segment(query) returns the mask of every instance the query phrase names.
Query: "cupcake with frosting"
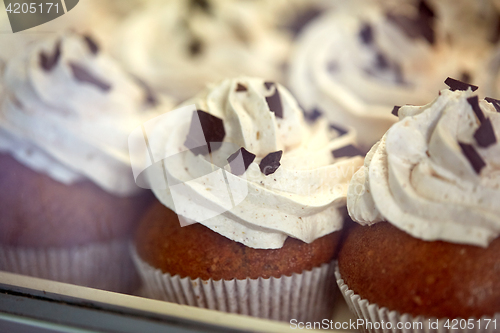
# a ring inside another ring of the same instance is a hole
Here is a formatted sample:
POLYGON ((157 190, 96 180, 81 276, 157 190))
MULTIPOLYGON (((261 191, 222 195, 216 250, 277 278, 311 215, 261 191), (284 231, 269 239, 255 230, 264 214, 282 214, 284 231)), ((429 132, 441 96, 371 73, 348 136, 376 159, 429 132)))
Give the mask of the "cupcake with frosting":
POLYGON ((362 160, 354 146, 355 139, 353 133, 340 133, 330 127, 322 116, 314 122, 308 122, 294 99, 284 87, 276 83, 254 78, 240 77, 235 79, 228 79, 210 87, 157 122, 151 132, 145 131, 149 154, 155 164, 144 172, 159 202, 147 213, 138 229, 134 250, 136 262, 150 297, 184 304, 278 320, 330 318, 332 297, 331 270, 344 220, 342 209, 345 204, 347 186, 352 175, 361 165, 362 160))
POLYGON ((364 135, 359 136, 360 144, 367 149, 376 142, 395 121, 389 111, 396 105, 410 104, 421 105, 431 100, 439 90, 445 88, 441 78, 449 76, 458 77, 470 83, 478 82, 478 72, 490 46, 488 43, 466 47, 450 38, 449 30, 440 21, 444 9, 426 1, 383 2, 361 1, 338 2, 336 8, 311 22, 300 35, 291 58, 289 83, 300 104, 308 111, 315 109, 325 114, 332 123, 353 127, 364 135))
POLYGON ((443 332, 452 331, 452 327, 464 329, 463 321, 467 323, 470 332, 483 332, 489 319, 500 319, 500 283, 498 251, 500 251, 500 213, 497 203, 500 196, 499 162, 500 146, 497 141, 500 136, 500 101, 489 98, 480 101, 475 91, 477 87, 449 79, 450 90, 442 90, 438 98, 426 106, 403 106, 398 111, 399 121, 391 127, 378 143, 374 145, 366 157, 364 165, 353 177, 349 186, 347 205, 350 216, 360 224, 349 231, 339 255, 337 276, 339 285, 352 310, 360 317, 372 323, 384 321, 391 324, 388 331, 396 331, 399 325, 410 325, 416 333, 414 322, 422 324, 424 332, 431 331, 430 322, 436 323, 443 332))
POLYGON ((123 29, 116 40, 116 55, 130 71, 145 78, 152 86, 173 95, 182 101, 199 92, 207 83, 219 81, 227 77, 235 77, 241 75, 252 75, 265 77, 271 80, 280 80, 282 76, 282 67, 288 54, 289 39, 287 34, 277 31, 273 23, 261 12, 261 8, 257 3, 246 1, 211 0, 195 1, 174 0, 167 3, 154 3, 147 9, 139 12, 123 23, 123 29))
POLYGON ((72 34, 64 34, 39 43, 8 62, 4 75, 0 111, 0 188, 0 270, 4 270, 93 287, 119 291, 129 291, 133 287, 135 275, 127 250, 127 242, 141 213, 150 201, 149 194, 136 186, 131 170, 127 143, 130 132, 134 127, 157 114, 160 106, 167 107, 168 101, 154 95, 143 83, 127 74, 110 58, 104 55, 91 37, 72 34))

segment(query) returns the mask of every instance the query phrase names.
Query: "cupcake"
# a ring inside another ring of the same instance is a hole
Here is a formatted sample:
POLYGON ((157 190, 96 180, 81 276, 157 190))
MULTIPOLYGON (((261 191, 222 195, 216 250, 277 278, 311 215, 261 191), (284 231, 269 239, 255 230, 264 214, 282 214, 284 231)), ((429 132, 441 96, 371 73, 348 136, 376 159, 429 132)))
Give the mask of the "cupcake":
POLYGON ((64 34, 42 42, 8 62, 4 75, 0 109, 0 210, 0 269, 13 272, 108 290, 130 292, 137 280, 128 251, 127 243, 143 211, 151 201, 152 195, 135 185, 131 170, 127 144, 128 135, 134 127, 157 114, 160 106, 167 107, 168 102, 161 97, 155 97, 147 87, 124 72, 112 59, 101 53, 99 47, 90 37, 73 34, 64 34))
POLYGON ((332 268, 344 219, 342 212, 348 184, 352 175, 361 165, 362 160, 354 146, 355 138, 352 133, 341 133, 329 127, 327 120, 321 117, 314 122, 307 122, 293 97, 279 84, 254 78, 238 77, 212 86, 156 122, 151 132, 146 131, 149 152, 155 164, 144 172, 159 202, 145 216, 139 227, 133 252, 149 297, 196 306, 278 320, 330 318, 332 302, 332 268))
POLYGON ((361 318, 380 328, 382 321, 386 322, 388 331, 398 331, 404 326, 408 332, 429 332, 439 328, 441 333, 458 329, 470 332, 496 332, 493 320, 487 331, 486 326, 491 320, 500 319, 500 213, 497 203, 500 196, 499 166, 500 146, 497 142, 500 132, 500 101, 489 98, 480 101, 475 92, 477 88, 448 78, 449 90, 442 90, 438 98, 424 106, 403 106, 398 111, 399 119, 366 156, 364 166, 353 177, 349 186, 347 201, 348 213, 359 225, 350 230, 339 253, 337 278, 341 289, 352 310, 361 318))
POLYGON ((386 111, 396 105, 410 104, 421 105, 432 99, 439 90, 445 88, 441 78, 449 76, 458 77, 470 83, 479 82, 477 76, 485 56, 491 47, 491 43, 476 44, 468 46, 454 41, 440 20, 443 9, 424 1, 361 1, 337 2, 335 9, 319 17, 304 28, 296 43, 290 62, 289 84, 301 105, 308 111, 316 110, 325 114, 332 123, 354 127, 359 133, 360 146, 368 150, 396 120, 386 111))
POLYGON ((278 31, 269 19, 260 11, 261 7, 257 3, 245 1, 210 0, 194 1, 174 0, 167 3, 158 2, 132 16, 123 23, 123 28, 116 39, 116 55, 130 71, 144 78, 154 87, 174 96, 180 101, 190 98, 201 90, 207 83, 219 81, 227 77, 235 77, 241 75, 250 75, 266 77, 271 80, 280 80, 282 76, 282 67, 288 55, 289 35, 278 31))

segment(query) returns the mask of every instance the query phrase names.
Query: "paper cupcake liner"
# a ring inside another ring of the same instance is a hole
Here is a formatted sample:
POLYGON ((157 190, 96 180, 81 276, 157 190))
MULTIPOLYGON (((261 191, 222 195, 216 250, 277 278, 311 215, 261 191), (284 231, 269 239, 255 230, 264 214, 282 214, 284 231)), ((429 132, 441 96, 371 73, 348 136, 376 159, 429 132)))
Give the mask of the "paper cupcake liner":
POLYGON ((95 288, 118 292, 132 292, 138 285, 139 280, 132 261, 129 254, 128 247, 129 240, 122 239, 108 242, 94 243, 65 248, 51 247, 53 248, 19 247, 0 245, 0 270, 8 271, 14 273, 95 288))
POLYGON ((500 313, 495 314, 494 317, 484 316, 479 319, 474 318, 466 319, 462 319, 432 318, 421 316, 414 317, 409 314, 401 314, 396 311, 392 311, 385 307, 380 307, 376 304, 372 304, 367 300, 362 298, 347 286, 341 276, 337 265, 335 265, 335 275, 340 291, 344 298, 351 312, 357 316, 360 325, 353 325, 352 327, 360 331, 365 332, 386 333, 390 332, 413 333, 457 333, 461 332, 468 333, 491 333, 500 331, 500 313))
POLYGON ((334 263, 326 264, 308 271, 290 276, 252 279, 212 280, 192 279, 188 277, 182 278, 178 275, 173 276, 151 266, 139 257, 134 246, 131 246, 131 253, 144 285, 144 289, 148 297, 175 303, 268 319, 286 321, 293 319, 300 321, 307 321, 320 320, 331 317, 336 290, 334 280, 334 263))

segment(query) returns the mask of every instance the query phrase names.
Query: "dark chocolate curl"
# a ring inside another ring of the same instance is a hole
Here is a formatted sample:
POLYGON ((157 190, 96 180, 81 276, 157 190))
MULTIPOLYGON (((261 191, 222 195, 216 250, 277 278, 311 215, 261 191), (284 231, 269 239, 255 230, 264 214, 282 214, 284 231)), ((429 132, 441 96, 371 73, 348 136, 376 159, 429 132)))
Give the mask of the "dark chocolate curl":
POLYGON ((236 92, 243 92, 248 90, 247 87, 239 83, 237 85, 236 92))
POLYGON ((60 58, 61 54, 61 41, 58 41, 55 46, 54 53, 51 55, 47 55, 43 50, 40 54, 40 67, 46 71, 51 71, 57 64, 60 58))
POLYGON ((276 88, 274 94, 268 97, 266 97, 266 101, 269 107, 270 111, 275 113, 276 117, 281 118, 283 118, 283 110, 281 100, 281 98, 278 90, 276 86, 276 88))
POLYGON ((486 118, 481 124, 474 134, 474 138, 475 138, 478 145, 485 148, 497 142, 496 136, 490 119, 486 118))
POLYGON ((255 159, 256 155, 248 151, 243 147, 242 147, 230 156, 227 160, 229 164, 231 169, 231 173, 238 176, 243 174, 247 170, 249 166, 255 159))
POLYGON ((497 112, 500 112, 500 100, 495 99, 488 97, 486 97, 485 100, 490 103, 494 106, 497 112))
POLYGON ((99 48, 96 42, 88 35, 84 35, 83 38, 92 54, 96 55, 98 53, 99 49, 99 48))
POLYGON ((444 81, 445 84, 449 86, 450 90, 453 91, 459 90, 464 91, 468 90, 468 88, 471 88, 472 91, 476 91, 478 88, 477 86, 466 83, 449 77, 444 81))
POLYGON ((85 68, 75 63, 69 63, 69 65, 76 80, 93 85, 105 92, 109 91, 111 89, 111 85, 107 83, 102 81, 98 78, 96 77, 85 68))
POLYGON ((280 164, 280 160, 283 152, 281 150, 279 151, 273 152, 268 154, 267 156, 262 159, 259 165, 261 171, 265 176, 272 174, 279 168, 280 164))
POLYGON ((206 112, 201 110, 193 111, 190 128, 184 145, 196 155, 210 153, 220 148, 226 133, 223 124, 223 120, 206 112), (198 124, 198 120, 201 127, 201 133, 198 124))
POLYGON ((360 156, 364 155, 358 148, 352 145, 348 145, 341 148, 332 151, 332 154, 334 158, 360 156))
POLYGON ((478 175, 481 171, 486 165, 486 164, 478 153, 474 148, 472 145, 464 143, 459 142, 462 152, 464 155, 469 161, 471 165, 478 175))
POLYGON ((394 107, 391 113, 397 117, 399 117, 399 108, 400 110, 401 106, 394 106, 394 107))
POLYGON ((479 105, 478 96, 472 96, 474 97, 467 98, 467 101, 471 106, 474 112, 481 123, 485 120, 485 116, 479 105))

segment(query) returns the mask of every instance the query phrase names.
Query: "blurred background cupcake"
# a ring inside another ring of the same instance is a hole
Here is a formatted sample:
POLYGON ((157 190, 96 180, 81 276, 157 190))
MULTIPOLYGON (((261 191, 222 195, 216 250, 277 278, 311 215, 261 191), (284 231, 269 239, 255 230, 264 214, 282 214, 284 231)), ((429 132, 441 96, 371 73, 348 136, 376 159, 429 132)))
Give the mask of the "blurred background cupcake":
POLYGON ((293 318, 307 320, 328 318, 332 310, 333 290, 331 270, 345 216, 342 212, 348 183, 352 175, 361 165, 362 158, 353 146, 355 139, 352 133, 340 133, 330 128, 323 117, 309 124, 304 118, 302 111, 288 91, 282 85, 260 79, 241 77, 225 80, 208 88, 159 121, 152 132, 146 134, 150 153, 158 168, 152 167, 147 172, 150 185, 159 201, 142 220, 135 242, 136 262, 150 297, 191 305, 267 318, 287 321, 293 318))
MULTIPOLYGON (((399 120, 366 155, 364 167, 353 176, 349 188, 347 203, 349 214, 359 225, 351 229, 340 251, 339 258, 338 283, 353 312, 371 322, 389 321, 393 327, 388 331, 397 331, 397 323, 420 322, 425 326, 424 331, 430 331, 428 318, 439 319, 440 332, 453 331, 453 322, 446 320, 459 318, 465 321, 469 332, 485 332, 487 319, 500 319, 500 260, 498 256, 500 249, 500 211, 497 203, 500 197, 499 159, 500 147, 496 139, 500 137, 500 101, 491 99, 479 100, 474 88, 462 82, 447 80, 451 90, 442 90, 436 100, 425 106, 404 106, 399 109, 399 120)), ((408 332, 419 331, 412 325, 408 332)), ((463 326, 455 325, 465 331, 463 326)), ((489 331, 497 330, 492 326, 489 331)))
MULTIPOLYGON (((442 4, 437 5, 428 1, 360 1, 336 2, 333 10, 322 15, 305 27, 298 39, 290 60, 289 84, 301 105, 308 111, 316 110, 323 113, 335 124, 354 127, 359 133, 360 144, 366 149, 376 142, 395 121, 389 112, 395 105, 412 104, 419 105, 431 100, 439 90, 444 88, 441 78, 449 76, 461 78, 470 83, 479 82, 480 69, 492 47, 487 32, 463 35, 462 30, 472 29, 479 20, 485 21, 478 11, 468 14, 476 20, 465 20, 459 14, 449 13, 449 8, 442 4)), ((498 16, 495 11, 489 11, 488 23, 494 22, 498 16)), ((483 32, 486 28, 472 30, 483 32)))
POLYGON ((277 29, 261 10, 260 2, 213 0, 192 1, 174 0, 173 1, 153 3, 147 9, 138 12, 123 23, 122 31, 118 35, 115 41, 115 54, 132 72, 143 77, 157 89, 168 92, 182 101, 196 94, 208 83, 240 75, 252 75, 265 77, 271 80, 281 81, 283 74, 283 66, 287 57, 290 40, 289 35, 277 29))
POLYGON ((133 291, 136 276, 127 251, 127 242, 140 216, 150 201, 150 194, 136 186, 131 171, 128 150, 128 136, 134 127, 169 107, 168 100, 156 95, 140 81, 124 72, 113 60, 104 54, 91 36, 67 33, 40 42, 9 60, 4 73, 0 110, 0 163, 2 171, 0 175, 0 269, 45 278, 115 291, 133 291))

